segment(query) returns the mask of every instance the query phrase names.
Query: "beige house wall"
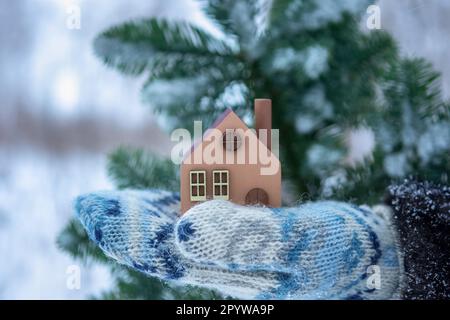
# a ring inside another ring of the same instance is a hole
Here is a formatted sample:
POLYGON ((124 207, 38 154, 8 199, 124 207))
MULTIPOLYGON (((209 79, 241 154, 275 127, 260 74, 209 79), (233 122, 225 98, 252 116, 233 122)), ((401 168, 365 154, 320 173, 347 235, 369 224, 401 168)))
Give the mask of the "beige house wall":
POLYGON ((215 170, 229 170, 229 200, 235 203, 244 205, 247 193, 254 188, 260 188, 266 191, 269 197, 269 206, 278 208, 281 204, 281 167, 278 158, 271 152, 257 139, 255 134, 244 124, 236 114, 230 112, 215 128, 223 132, 227 129, 244 129, 248 138, 255 141, 258 146, 258 152, 264 152, 267 156, 267 162, 261 164, 259 156, 256 156, 256 164, 248 164, 250 152, 254 154, 255 150, 250 151, 251 145, 249 139, 245 139, 244 143, 241 148, 235 151, 226 151, 223 147, 222 139, 208 141, 212 136, 210 131, 205 133, 203 143, 196 145, 188 156, 181 165, 180 174, 180 179, 181 213, 185 212, 194 205, 199 202, 190 202, 190 177, 189 175, 192 170, 206 170, 206 190, 207 200, 213 199, 213 176, 212 172, 215 170), (224 160, 230 157, 245 159, 245 164, 209 164, 205 164, 204 152, 208 147, 212 143, 223 150, 224 160), (268 167, 271 162, 271 166, 277 168, 272 175, 261 175, 261 168, 268 167), (200 164, 193 163, 195 158, 204 161, 200 164))

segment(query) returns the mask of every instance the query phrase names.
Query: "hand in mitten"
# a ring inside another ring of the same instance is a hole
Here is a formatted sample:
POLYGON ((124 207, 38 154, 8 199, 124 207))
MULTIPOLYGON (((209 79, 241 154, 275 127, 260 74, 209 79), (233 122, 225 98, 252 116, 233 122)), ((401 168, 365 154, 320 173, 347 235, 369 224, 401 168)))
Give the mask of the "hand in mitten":
POLYGON ((107 255, 121 263, 155 277, 183 284, 190 284, 216 289, 224 294, 243 299, 381 299, 397 298, 400 290, 401 262, 396 245, 395 236, 387 215, 375 212, 367 208, 336 202, 315 202, 289 208, 273 208, 240 206, 224 200, 213 200, 196 205, 180 217, 178 194, 165 191, 152 190, 148 191, 122 191, 94 193, 79 197, 76 202, 77 214, 89 235, 107 255), (370 279, 374 271, 381 282, 374 286, 370 279))

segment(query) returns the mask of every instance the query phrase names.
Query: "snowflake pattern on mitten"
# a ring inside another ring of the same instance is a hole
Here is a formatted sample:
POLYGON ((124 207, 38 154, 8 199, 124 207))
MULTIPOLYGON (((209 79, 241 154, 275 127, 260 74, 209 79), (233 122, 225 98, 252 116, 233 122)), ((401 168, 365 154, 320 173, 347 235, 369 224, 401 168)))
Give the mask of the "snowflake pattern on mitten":
POLYGON ((121 191, 101 192, 80 196, 76 201, 76 213, 93 241, 109 256, 121 263, 152 276, 182 284, 196 285, 213 289, 233 297, 245 299, 382 299, 397 298, 401 290, 401 277, 402 261, 397 249, 395 233, 392 229, 389 214, 380 214, 369 209, 339 202, 313 202, 290 208, 276 208, 241 206, 222 200, 212 200, 196 205, 179 218, 179 196, 175 193, 159 190, 143 191, 121 191), (379 270, 380 287, 369 286, 370 270, 379 270))

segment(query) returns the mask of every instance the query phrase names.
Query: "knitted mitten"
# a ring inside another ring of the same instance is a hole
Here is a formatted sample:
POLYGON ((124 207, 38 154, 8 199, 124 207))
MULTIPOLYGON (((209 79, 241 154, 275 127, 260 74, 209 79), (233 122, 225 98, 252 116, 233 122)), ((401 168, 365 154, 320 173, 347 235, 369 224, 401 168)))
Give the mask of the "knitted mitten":
POLYGON ((182 216, 178 218, 179 198, 177 194, 165 191, 134 191, 100 192, 79 197, 76 202, 76 210, 79 218, 90 236, 106 254, 121 263, 155 277, 180 283, 197 285, 214 289, 231 296, 246 299, 383 299, 397 298, 400 291, 401 260, 397 251, 395 237, 387 215, 376 213, 366 208, 335 202, 316 202, 290 208, 247 207, 220 200, 207 201, 192 208, 182 216))

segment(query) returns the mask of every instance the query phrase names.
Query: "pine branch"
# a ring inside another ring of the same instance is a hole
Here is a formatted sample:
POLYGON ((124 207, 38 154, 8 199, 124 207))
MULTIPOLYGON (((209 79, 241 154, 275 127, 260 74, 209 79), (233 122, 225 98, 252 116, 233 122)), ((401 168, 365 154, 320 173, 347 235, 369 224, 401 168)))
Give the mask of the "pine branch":
POLYGON ((151 153, 147 153, 140 149, 121 147, 109 156, 108 170, 109 174, 116 183, 118 188, 122 189, 127 188, 141 189, 152 188, 160 188, 175 191, 179 189, 179 180, 177 174, 177 168, 170 159, 163 159, 151 153))
POLYGON ((385 154, 378 147, 370 158, 366 158, 364 161, 353 166, 348 166, 343 170, 344 175, 339 182, 339 177, 331 177, 331 179, 338 179, 331 185, 324 184, 321 188, 331 188, 328 190, 322 189, 322 196, 327 199, 340 200, 359 204, 376 205, 383 201, 386 190, 386 186, 394 180, 386 174, 383 168, 383 162, 385 154))
POLYGON ((111 265, 114 278, 114 287, 109 291, 102 292, 98 297, 90 297, 95 299, 118 300, 128 299, 149 300, 162 299, 166 300, 183 299, 193 300, 204 299, 224 299, 221 295, 211 290, 189 286, 179 286, 171 284, 157 278, 147 276, 143 273, 136 271, 124 266, 111 265))
POLYGON ((259 36, 263 34, 268 24, 271 6, 271 0, 201 0, 204 11, 210 19, 218 25, 227 35, 237 39, 241 47, 245 47, 249 45, 249 42, 253 42, 259 36))
POLYGON ((99 35, 95 40, 94 45, 95 53, 108 65, 128 74, 139 75, 145 70, 149 70, 154 75, 176 69, 189 72, 205 65, 219 63, 221 58, 233 57, 234 53, 227 43, 196 27, 186 22, 174 22, 161 19, 153 18, 129 22, 113 27, 99 35))
POLYGON ((443 103, 440 90, 441 85, 440 80, 440 74, 435 71, 431 64, 422 59, 417 58, 415 59, 401 59, 397 64, 393 65, 386 77, 384 91, 387 102, 393 105, 402 103, 406 101, 417 113, 420 117, 425 116, 434 115, 434 117, 443 117, 449 119, 449 104, 443 103))
POLYGON ((323 28, 330 24, 339 23, 347 16, 358 19, 366 10, 369 5, 375 2, 374 0, 335 1, 314 0, 310 1, 306 0, 272 0, 270 16, 270 27, 277 36, 291 36, 309 30, 309 31, 323 28))
POLYGON ((145 82, 141 92, 142 101, 147 104, 151 105, 151 109, 162 116, 166 116, 165 121, 166 129, 170 130, 180 127, 191 129, 193 125, 193 120, 202 120, 205 126, 212 123, 218 115, 227 108, 233 108, 238 115, 243 115, 249 112, 248 103, 248 88, 243 80, 245 72, 245 64, 241 62, 223 65, 219 65, 209 68, 198 70, 196 76, 172 78, 161 78, 155 79, 151 77, 145 82))
POLYGON ((168 291, 172 290, 172 288, 164 282, 158 279, 149 277, 142 273, 137 272, 125 267, 121 267, 118 269, 114 270, 113 274, 115 278, 113 290, 101 293, 98 297, 93 297, 93 298, 105 300, 113 300, 134 299, 144 300, 165 299, 168 291))
POLYGON ((395 64, 398 58, 398 50, 391 36, 384 32, 372 32, 368 35, 351 32, 358 27, 354 19, 348 19, 338 25, 327 28, 329 32, 337 32, 334 36, 332 50, 330 54, 329 71, 322 79, 327 89, 327 96, 334 107, 335 121, 341 125, 350 126, 358 126, 362 121, 368 120, 379 112, 379 104, 377 100, 377 86, 391 65, 395 64))
POLYGON ((62 231, 59 235, 57 239, 57 245, 61 250, 66 252, 74 258, 82 260, 84 262, 96 261, 104 263, 108 262, 107 258, 95 243, 90 240, 85 230, 79 221, 75 218, 73 218, 62 231))
POLYGON ((285 20, 289 10, 290 8, 291 10, 297 6, 300 6, 301 0, 272 0, 271 8, 270 13, 270 26, 272 27, 276 26, 281 22, 285 20))

